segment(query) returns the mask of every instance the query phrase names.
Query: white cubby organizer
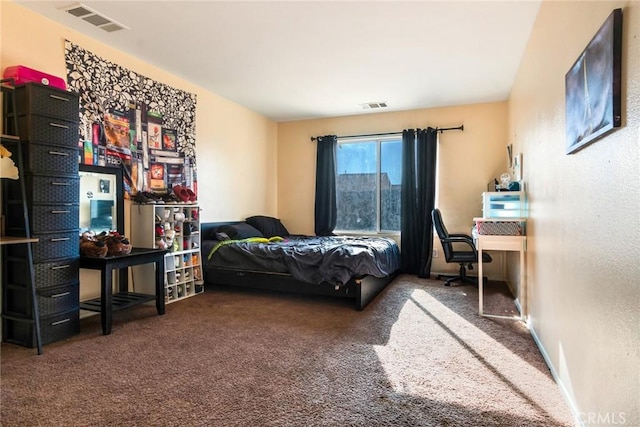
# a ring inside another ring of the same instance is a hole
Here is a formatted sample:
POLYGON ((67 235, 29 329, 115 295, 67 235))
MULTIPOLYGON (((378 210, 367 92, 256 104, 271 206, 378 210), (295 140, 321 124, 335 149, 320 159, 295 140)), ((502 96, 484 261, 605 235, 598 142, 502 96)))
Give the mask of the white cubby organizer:
MULTIPOLYGON (((146 205, 136 204, 131 206, 131 224, 130 241, 134 247, 157 248, 165 248, 169 251, 165 256, 165 301, 169 303, 202 293, 204 289, 200 243, 200 211, 198 205, 176 204, 152 204, 146 205)), ((153 265, 140 265, 132 268, 134 291, 142 293, 155 293, 153 265)))

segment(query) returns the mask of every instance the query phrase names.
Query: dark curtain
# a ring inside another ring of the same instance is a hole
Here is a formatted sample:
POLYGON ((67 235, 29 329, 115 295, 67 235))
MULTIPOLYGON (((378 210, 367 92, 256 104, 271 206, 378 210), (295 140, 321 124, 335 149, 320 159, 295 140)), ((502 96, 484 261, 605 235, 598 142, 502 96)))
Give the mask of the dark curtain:
POLYGON ((330 135, 317 138, 316 190, 315 195, 315 235, 322 236, 332 235, 336 225, 337 217, 336 190, 336 159, 337 139, 337 135, 330 135))
POLYGON ((402 148, 402 181, 401 204, 401 243, 402 269, 405 273, 416 274, 420 277, 429 278, 431 270, 433 243, 433 226, 431 216, 435 200, 436 158, 437 152, 437 130, 433 128, 415 131, 411 129, 403 131, 402 148))

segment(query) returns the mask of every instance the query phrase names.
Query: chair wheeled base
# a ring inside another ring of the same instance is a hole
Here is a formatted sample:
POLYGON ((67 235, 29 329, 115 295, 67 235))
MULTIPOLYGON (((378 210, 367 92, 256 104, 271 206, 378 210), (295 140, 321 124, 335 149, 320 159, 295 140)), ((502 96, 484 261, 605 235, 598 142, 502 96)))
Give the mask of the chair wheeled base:
MULTIPOLYGON (((458 263, 460 266, 459 275, 437 275, 438 279, 446 279, 445 286, 450 286, 452 282, 458 281, 478 285, 478 278, 473 276, 467 276, 466 269, 473 270, 473 264, 478 262, 478 254, 472 236, 465 234, 450 234, 443 223, 441 214, 439 209, 433 209, 432 214, 433 224, 440 240, 447 263, 458 263), (455 244, 458 248, 454 249, 455 244)), ((490 263, 492 259, 488 253, 483 252, 482 257, 483 263, 490 263)))
MULTIPOLYGON (((461 281, 461 285, 465 283, 473 284, 477 286, 478 284, 478 276, 468 276, 467 273, 467 268, 464 263, 460 263, 460 267, 459 274, 457 275, 438 274, 437 277, 438 280, 445 280, 445 286, 451 286, 451 283, 461 281)), ((472 271, 473 267, 472 264, 468 264, 468 269, 472 271)))

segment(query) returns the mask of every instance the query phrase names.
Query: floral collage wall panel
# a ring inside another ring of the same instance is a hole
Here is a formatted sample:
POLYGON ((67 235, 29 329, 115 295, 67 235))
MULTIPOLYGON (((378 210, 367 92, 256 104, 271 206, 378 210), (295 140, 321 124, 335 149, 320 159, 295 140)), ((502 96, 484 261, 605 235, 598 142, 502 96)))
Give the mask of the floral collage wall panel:
POLYGON ((80 125, 79 146, 81 163, 100 166, 124 168, 126 194, 131 195, 141 191, 165 192, 177 185, 185 186, 197 193, 197 180, 195 150, 195 123, 196 95, 165 85, 99 57, 67 40, 65 44, 65 56, 68 88, 80 95, 80 125))

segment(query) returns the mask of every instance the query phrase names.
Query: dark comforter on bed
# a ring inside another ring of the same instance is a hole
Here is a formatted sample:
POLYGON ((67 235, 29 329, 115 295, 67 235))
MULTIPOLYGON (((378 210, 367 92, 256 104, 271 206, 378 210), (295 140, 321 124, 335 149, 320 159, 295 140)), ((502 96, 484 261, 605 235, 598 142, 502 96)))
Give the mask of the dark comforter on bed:
POLYGON ((352 278, 357 278, 369 275, 377 277, 386 277, 397 271, 400 265, 400 254, 398 246, 394 240, 384 237, 329 236, 324 237, 306 236, 289 236, 280 242, 262 243, 238 240, 228 244, 219 245, 219 240, 203 240, 202 251, 205 261, 204 268, 213 267, 253 271, 288 273, 298 280, 316 284, 326 282, 338 285, 346 283, 352 278), (208 256, 213 248, 216 248, 211 257, 208 256))

